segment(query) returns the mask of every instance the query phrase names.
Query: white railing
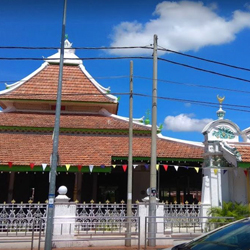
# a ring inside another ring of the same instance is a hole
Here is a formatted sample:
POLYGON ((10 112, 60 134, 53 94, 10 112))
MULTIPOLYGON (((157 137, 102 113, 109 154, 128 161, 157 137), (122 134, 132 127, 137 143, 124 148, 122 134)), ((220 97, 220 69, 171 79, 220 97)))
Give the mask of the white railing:
POLYGON ((12 226, 13 228, 20 229, 20 231, 24 228, 28 230, 33 228, 34 227, 34 223, 39 223, 42 219, 42 224, 45 225, 45 219, 47 215, 47 204, 45 203, 15 203, 14 201, 11 203, 6 203, 0 204, 0 232, 6 230, 6 225, 12 226))

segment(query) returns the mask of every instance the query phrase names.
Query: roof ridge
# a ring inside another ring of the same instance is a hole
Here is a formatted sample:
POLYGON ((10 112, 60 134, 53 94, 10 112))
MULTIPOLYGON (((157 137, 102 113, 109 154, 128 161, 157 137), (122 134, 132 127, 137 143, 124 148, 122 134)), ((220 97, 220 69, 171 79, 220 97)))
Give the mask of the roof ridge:
MULTIPOLYGON (((124 117, 119 115, 113 114, 106 110, 107 109, 102 108, 99 112, 104 115, 107 116, 109 116, 115 119, 127 122, 129 122, 129 118, 124 117)), ((138 117, 135 121, 133 118, 133 124, 139 125, 148 129, 151 129, 151 125, 150 124, 148 125, 144 124, 140 122, 139 123, 139 119, 138 117)))
POLYGON ((190 141, 186 140, 178 139, 170 137, 164 136, 161 134, 156 135, 161 139, 168 140, 181 143, 186 144, 187 144, 200 147, 204 147, 204 144, 201 142, 190 141))
POLYGON ((117 97, 110 94, 106 94, 110 92, 110 87, 106 88, 104 87, 95 80, 86 69, 84 65, 82 63, 78 65, 81 70, 89 80, 101 93, 105 94, 105 95, 108 99, 112 100, 117 103, 118 99, 117 97))
POLYGON ((40 67, 25 77, 18 81, 12 84, 5 84, 7 88, 7 89, 0 91, 0 95, 5 94, 6 94, 13 91, 15 89, 19 87, 25 83, 33 77, 39 73, 50 64, 48 62, 44 62, 40 67))

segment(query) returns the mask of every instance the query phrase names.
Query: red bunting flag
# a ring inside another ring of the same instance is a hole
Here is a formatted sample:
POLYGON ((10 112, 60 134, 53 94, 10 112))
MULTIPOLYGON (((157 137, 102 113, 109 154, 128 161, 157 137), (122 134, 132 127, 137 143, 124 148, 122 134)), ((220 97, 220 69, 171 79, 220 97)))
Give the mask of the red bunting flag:
POLYGON ((8 162, 9 167, 11 168, 13 164, 12 162, 8 162))
POLYGON ((82 166, 82 165, 77 165, 78 170, 80 173, 82 166))
POLYGON ((244 170, 244 172, 247 178, 248 174, 248 170, 244 170))
POLYGON ((163 166, 166 172, 168 169, 168 165, 163 165, 163 166))
POLYGON ((128 165, 122 165, 124 172, 126 172, 127 166, 128 165))
POLYGON ((33 169, 35 164, 34 163, 30 163, 30 168, 33 169))

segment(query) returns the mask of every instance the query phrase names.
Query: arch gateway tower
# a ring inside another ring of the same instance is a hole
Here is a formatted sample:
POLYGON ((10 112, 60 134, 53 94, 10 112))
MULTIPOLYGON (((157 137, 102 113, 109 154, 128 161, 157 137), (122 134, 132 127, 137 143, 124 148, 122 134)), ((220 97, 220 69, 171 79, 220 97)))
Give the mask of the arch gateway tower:
MULTIPOLYGON (((92 78, 80 59, 76 55, 71 43, 66 39, 63 76, 59 144, 59 151, 57 173, 57 186, 67 185, 69 197, 80 202, 93 200, 97 202, 119 202, 127 198, 127 174, 129 135, 129 119, 118 114, 119 103, 117 97, 110 94, 110 89, 104 87, 92 78)), ((11 85, 7 85, 5 90, 0 91, 0 161, 0 202, 9 202, 14 199, 18 202, 30 200, 44 202, 48 196, 50 161, 54 123, 59 67, 60 49, 57 53, 45 59, 43 64, 35 71, 23 79, 11 85)), ((219 119, 207 125, 203 131, 205 143, 180 140, 163 136, 158 128, 157 141, 157 182, 158 195, 161 201, 176 202, 191 202, 200 201, 208 206, 220 206, 223 200, 232 200, 250 203, 248 169, 250 165, 249 148, 250 128, 242 131, 233 122, 224 119, 224 112, 221 107, 218 113, 219 119), (243 137, 244 142, 239 142, 239 136, 243 137)), ((143 119, 133 119, 133 202, 140 200, 146 196, 146 191, 149 186, 149 172, 151 148, 151 125, 145 124, 143 119)))
POLYGON ((250 193, 249 170, 250 150, 249 137, 250 127, 242 131, 240 129, 236 124, 229 120, 224 118, 226 112, 222 108, 222 103, 224 99, 217 96, 220 106, 217 112, 218 119, 207 124, 204 128, 202 132, 204 136, 203 173, 202 198, 202 204, 209 206, 222 206, 223 201, 228 202, 228 201, 239 202, 245 204, 250 204, 250 193), (243 142, 238 139, 242 136, 243 142))

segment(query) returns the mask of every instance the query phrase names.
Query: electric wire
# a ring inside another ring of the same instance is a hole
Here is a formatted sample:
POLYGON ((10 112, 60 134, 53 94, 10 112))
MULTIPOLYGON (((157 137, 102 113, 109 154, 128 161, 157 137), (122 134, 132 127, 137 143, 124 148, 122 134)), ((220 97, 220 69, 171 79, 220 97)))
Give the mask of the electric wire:
MULTIPOLYGON (((168 97, 158 96, 155 98, 159 99, 178 102, 196 104, 194 105, 199 105, 211 107, 218 107, 218 103, 212 102, 200 101, 188 99, 176 98, 168 97)), ((113 95, 128 96, 132 94, 129 92, 121 92, 115 93, 109 92, 111 93, 73 93, 75 94, 69 93, 62 93, 62 96, 70 97, 79 96, 98 96, 113 95)), ((250 106, 242 105, 230 104, 224 103, 223 106, 230 110, 240 111, 245 112, 250 112, 250 110, 246 110, 250 108, 250 106), (240 108, 246 108, 244 109, 238 109, 240 108)), ((54 94, 47 93, 45 94, 11 94, 12 97, 16 96, 21 97, 21 96, 25 97, 34 96, 38 97, 39 96, 55 96, 58 94, 54 93, 54 94)), ((154 96, 140 93, 134 93, 131 95, 137 96, 151 98, 154 96)))
MULTIPOLYGON (((238 66, 222 62, 209 59, 196 56, 184 53, 169 49, 165 48, 162 46, 158 45, 158 50, 177 54, 183 56, 200 60, 207 62, 216 64, 241 70, 250 71, 250 69, 248 68, 238 66)), ((73 47, 69 49, 84 50, 110 50, 129 49, 151 49, 152 51, 153 47, 150 45, 146 45, 142 46, 111 46, 91 47, 73 47)), ((56 50, 61 49, 58 47, 43 47, 45 46, 40 47, 20 46, 0 46, 0 49, 15 49, 34 50, 56 50)))
MULTIPOLYGON (((200 68, 186 64, 173 61, 169 60, 164 58, 158 57, 158 60, 166 62, 185 67, 204 72, 232 79, 246 82, 250 83, 250 80, 230 75, 224 74, 214 71, 208 70, 201 68, 200 68)), ((66 58, 69 60, 113 60, 132 59, 139 59, 152 60, 152 57, 140 56, 124 56, 122 57, 91 57, 71 58, 66 58)), ((52 61, 59 60, 56 58, 51 58, 53 59, 47 58, 36 58, 32 57, 28 58, 19 57, 13 58, 15 57, 10 58, 4 57, 0 57, 0 60, 33 60, 37 61, 44 60, 48 60, 52 61)))
MULTIPOLYGON (((69 60, 111 60, 128 59, 152 59, 152 57, 138 56, 123 56, 119 57, 87 57, 69 58, 64 58, 66 61, 66 59, 69 60)), ((44 60, 53 61, 57 61, 60 59, 56 58, 47 58, 29 57, 0 57, 0 60, 16 60, 18 61, 29 60, 39 61, 44 60)))
POLYGON ((250 69, 248 68, 238 66, 234 65, 221 62, 217 61, 204 58, 180 52, 175 51, 173 50, 167 49, 161 46, 159 47, 162 47, 157 49, 159 50, 173 53, 187 57, 196 59, 211 63, 212 63, 224 66, 229 67, 236 69, 247 71, 249 71, 250 73, 250 69))
POLYGON ((248 82, 250 83, 250 80, 242 78, 229 75, 220 73, 215 71, 208 70, 201 68, 200 68, 186 64, 177 62, 162 58, 158 57, 158 61, 159 60, 166 62, 167 62, 178 65, 185 67, 191 68, 196 70, 212 74, 217 75, 224 77, 233 79, 241 81, 248 82))
MULTIPOLYGON (((107 50, 128 49, 153 49, 152 46, 148 45, 143 45, 145 46, 110 46, 92 47, 78 47, 64 48, 67 49, 86 50, 103 50, 103 49, 107 50)), ((17 49, 34 50, 57 50, 61 48, 57 47, 38 47, 20 46, 0 46, 0 49, 17 49)))
MULTIPOLYGON (((172 84, 187 86, 192 87, 203 88, 219 90, 232 92, 236 92, 241 93, 250 94, 250 91, 245 90, 233 89, 219 87, 206 85, 196 84, 192 83, 188 83, 173 81, 161 79, 157 79, 158 82, 162 82, 172 84)), ((94 79, 129 79, 130 76, 128 75, 122 75, 120 76, 97 76, 88 78, 91 80, 94 79)), ((3 80, 1 81, 0 82, 0 86, 1 84, 12 83, 20 83, 28 81, 26 80, 3 80)), ((141 79, 153 81, 153 78, 140 76, 138 75, 137 75, 132 76, 136 79, 141 79)), ((82 78, 78 77, 74 77, 74 80, 78 80, 76 79, 82 80, 82 78)), ((50 78, 46 79, 47 78, 43 78, 44 82, 46 80, 51 80, 50 78)), ((67 79, 67 78, 63 78, 64 81, 69 79, 67 79)))
MULTIPOLYGON (((250 94, 250 91, 235 89, 224 88, 220 87, 205 85, 190 83, 186 83, 174 81, 167 80, 161 79, 157 79, 158 82, 170 83, 171 84, 182 85, 192 87, 205 88, 219 90, 227 91, 232 92, 236 92, 250 94)), ((152 81, 153 79, 148 77, 138 76, 135 75, 132 77, 140 79, 150 80, 152 81)))

